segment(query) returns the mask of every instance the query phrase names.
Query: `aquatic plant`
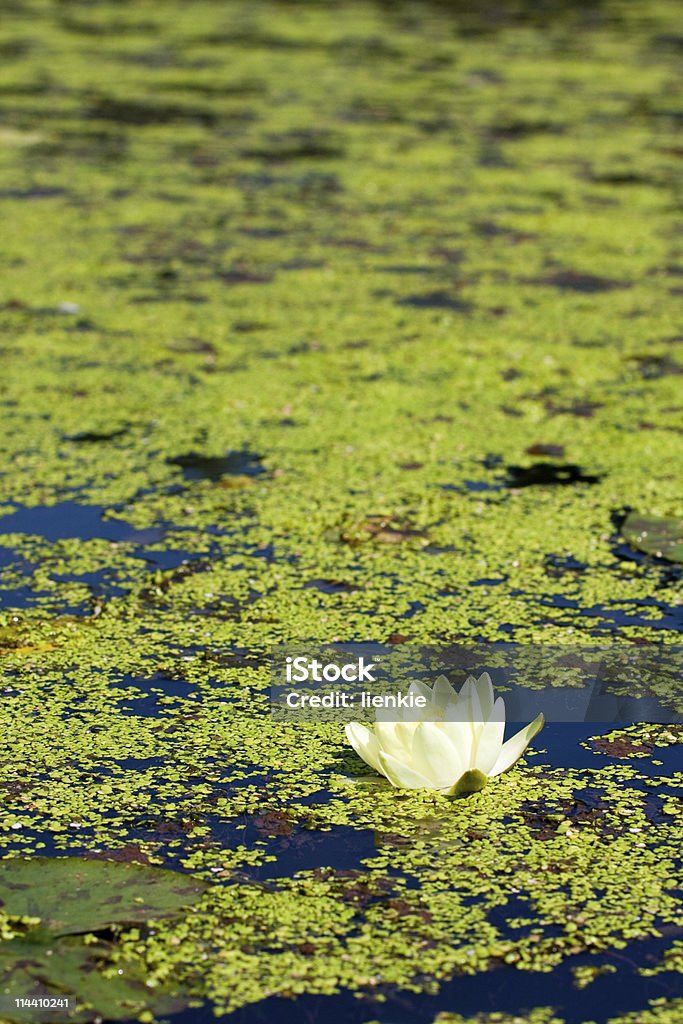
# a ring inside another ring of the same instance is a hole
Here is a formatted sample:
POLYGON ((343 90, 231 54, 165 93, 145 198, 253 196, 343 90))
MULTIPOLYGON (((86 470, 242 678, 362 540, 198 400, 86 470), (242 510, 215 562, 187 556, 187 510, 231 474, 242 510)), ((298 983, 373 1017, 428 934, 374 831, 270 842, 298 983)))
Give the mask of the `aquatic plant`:
POLYGON ((444 675, 438 678, 433 687, 417 682, 411 684, 409 694, 425 698, 422 707, 410 708, 405 714, 397 713, 398 721, 377 720, 372 728, 356 722, 345 725, 347 739, 361 758, 399 789, 433 789, 450 796, 458 796, 482 790, 489 779, 505 772, 515 765, 545 722, 542 714, 504 743, 505 707, 502 696, 496 699, 489 673, 484 673, 477 679, 469 676, 457 694, 444 675))

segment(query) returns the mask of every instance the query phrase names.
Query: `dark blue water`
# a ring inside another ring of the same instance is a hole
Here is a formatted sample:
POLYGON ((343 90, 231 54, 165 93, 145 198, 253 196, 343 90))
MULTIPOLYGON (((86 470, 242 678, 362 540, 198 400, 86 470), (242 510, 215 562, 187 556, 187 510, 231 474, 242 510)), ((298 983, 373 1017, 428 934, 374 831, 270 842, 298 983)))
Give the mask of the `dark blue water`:
POLYGON ((147 544, 160 540, 164 535, 165 529, 160 527, 144 530, 138 530, 124 521, 102 518, 106 510, 103 506, 82 505, 68 500, 48 507, 20 507, 10 514, 0 517, 0 533, 19 533, 39 536, 51 542, 64 539, 89 539, 100 538, 116 542, 147 544))
MULTIPOLYGON (((222 1018, 228 1024, 363 1024, 371 1020, 384 1024, 431 1024, 438 1013, 445 1011, 456 1012, 466 1017, 481 1013, 501 1012, 525 1017, 535 1006, 551 1006, 567 1024, 603 1023, 620 1014, 648 1008, 649 1000, 680 998, 683 994, 683 977, 671 971, 647 979, 638 974, 637 967, 655 962, 671 939, 635 941, 626 950, 599 955, 581 954, 569 959, 551 972, 522 971, 506 966, 487 971, 485 975, 461 976, 442 983, 437 995, 416 994, 387 987, 382 991, 386 999, 381 1003, 346 992, 331 996, 302 996, 296 999, 270 998, 222 1018), (599 977, 581 991, 574 984, 572 967, 603 964, 616 967, 616 972, 599 977)), ((182 1012, 171 1017, 173 1024, 216 1024, 213 1012, 209 1006, 182 1012)))
POLYGON ((148 717, 158 717, 168 712, 169 704, 163 702, 168 698, 176 698, 181 701, 198 692, 196 686, 182 679, 175 679, 161 673, 157 673, 148 680, 142 680, 125 675, 120 682, 111 681, 116 688, 126 687, 126 694, 116 703, 121 714, 148 717))
MULTIPOLYGON (((50 542, 68 539, 102 539, 131 546, 128 554, 145 562, 154 570, 169 571, 221 556, 213 537, 229 532, 211 524, 203 530, 207 537, 205 550, 199 552, 176 548, 160 548, 159 544, 171 529, 176 532, 192 528, 166 524, 140 530, 123 520, 106 518, 107 509, 103 506, 81 505, 70 500, 47 507, 20 507, 0 518, 0 534, 19 533, 28 536, 38 536, 50 542)), ((85 583, 92 593, 89 601, 69 605, 60 600, 58 586, 53 590, 37 591, 29 582, 19 586, 2 586, 2 569, 11 567, 14 572, 30 577, 36 567, 4 545, 0 547, 0 607, 19 609, 43 605, 62 614, 79 615, 92 614, 91 602, 124 595, 130 588, 124 574, 110 568, 81 574, 53 575, 54 583, 85 583)))

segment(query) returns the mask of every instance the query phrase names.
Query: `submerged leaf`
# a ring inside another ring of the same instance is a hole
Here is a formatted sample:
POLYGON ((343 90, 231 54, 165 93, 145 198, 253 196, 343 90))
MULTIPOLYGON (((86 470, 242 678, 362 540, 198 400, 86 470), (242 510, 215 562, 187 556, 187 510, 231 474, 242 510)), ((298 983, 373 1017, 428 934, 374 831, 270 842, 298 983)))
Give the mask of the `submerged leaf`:
POLYGON ((623 534, 628 543, 634 547, 648 554, 675 562, 683 562, 683 519, 674 517, 653 517, 644 516, 638 513, 631 513, 624 522, 622 529, 623 534))
POLYGON ((73 934, 101 929, 113 923, 138 922, 174 914, 194 901, 207 888, 203 882, 177 872, 131 863, 65 857, 61 858, 16 858, 0 861, 0 906, 8 915, 40 918, 41 928, 55 935, 73 934))
POLYGON ((43 1023, 63 1021, 88 1022, 96 1019, 119 1020, 130 1019, 146 1009, 158 1014, 175 1012, 187 1005, 182 996, 157 988, 152 992, 145 984, 145 976, 140 965, 130 964, 114 969, 103 960, 104 948, 87 946, 78 939, 70 938, 53 940, 48 942, 16 940, 0 945, 0 987, 5 997, 2 1019, 43 1023), (44 1000, 47 1005, 23 1008, 11 1005, 19 1000, 44 1000))

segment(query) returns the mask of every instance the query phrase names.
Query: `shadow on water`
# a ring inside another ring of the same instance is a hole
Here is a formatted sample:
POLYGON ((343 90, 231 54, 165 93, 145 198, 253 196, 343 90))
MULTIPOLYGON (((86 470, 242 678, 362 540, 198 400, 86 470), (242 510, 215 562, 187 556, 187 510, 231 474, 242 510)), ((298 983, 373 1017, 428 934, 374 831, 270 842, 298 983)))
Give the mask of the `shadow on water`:
MULTIPOLYGON (((290 879, 304 872, 364 872, 363 860, 377 855, 374 832, 366 829, 358 830, 339 825, 324 831, 306 827, 285 809, 264 809, 257 813, 244 813, 229 821, 215 815, 200 813, 195 821, 190 813, 172 814, 148 813, 127 822, 126 841, 130 850, 140 851, 152 844, 156 858, 164 858, 170 868, 177 866, 177 853, 171 846, 180 839, 185 842, 185 853, 194 848, 246 849, 260 854, 259 862, 250 864, 239 870, 228 869, 216 878, 218 883, 262 885, 270 889, 277 888, 277 879, 290 879), (187 841, 187 830, 201 820, 202 827, 209 830, 200 838, 187 841)), ((241 785, 251 785, 259 780, 250 775, 241 785)), ((229 792, 240 787, 237 783, 228 785, 229 792)), ((88 856, 88 847, 84 846, 83 853, 88 856)), ((116 859, 116 849, 109 853, 116 859)), ((50 837, 47 833, 48 854, 50 837)))
POLYGON ((221 457, 214 457, 193 453, 178 456, 168 460, 171 464, 181 467, 185 480, 196 480, 207 479, 216 483, 224 476, 229 475, 236 476, 254 476, 265 473, 265 469, 261 464, 262 457, 249 451, 243 451, 232 451, 221 457))
POLYGON ((547 487, 570 486, 576 484, 596 484, 602 479, 602 475, 585 472, 582 467, 572 463, 552 462, 538 462, 529 466, 511 465, 505 466, 498 457, 490 457, 482 460, 482 464, 486 469, 498 472, 497 478, 493 480, 479 480, 465 479, 462 483, 454 484, 450 483, 441 485, 441 489, 456 492, 513 491, 530 487, 547 487), (504 469, 505 475, 499 475, 504 469))
MULTIPOLYGON (((459 31, 464 35, 474 35, 485 34, 510 25, 522 24, 541 25, 576 21, 591 26, 604 20, 608 15, 601 0, 480 0, 476 4, 466 0, 425 0, 415 3, 404 0, 379 0, 380 7, 392 16, 415 19, 431 12, 451 18, 459 31)), ((610 8, 609 17, 614 18, 614 11, 610 8)))
POLYGON ((243 844, 248 847, 263 843, 266 855, 276 858, 263 864, 248 867, 249 878, 260 881, 292 877, 299 873, 328 868, 340 872, 363 869, 362 860, 377 856, 374 831, 352 829, 347 826, 332 826, 326 831, 310 829, 289 820, 286 812, 265 811, 257 815, 244 815, 233 823, 217 822, 218 837, 222 843, 228 846, 243 844))
MULTIPOLYGON (((131 552, 132 557, 139 558, 153 565, 156 569, 164 571, 180 569, 182 574, 182 567, 196 563, 198 558, 204 560, 216 549, 211 547, 200 555, 183 549, 143 550, 131 552)), ((189 576, 190 572, 186 570, 184 574, 189 576)))
POLYGON ((600 475, 586 473, 577 465, 568 463, 560 464, 541 462, 528 467, 513 465, 508 466, 508 476, 506 483, 509 488, 517 489, 532 486, 565 486, 577 483, 583 483, 594 484, 600 481, 600 475))

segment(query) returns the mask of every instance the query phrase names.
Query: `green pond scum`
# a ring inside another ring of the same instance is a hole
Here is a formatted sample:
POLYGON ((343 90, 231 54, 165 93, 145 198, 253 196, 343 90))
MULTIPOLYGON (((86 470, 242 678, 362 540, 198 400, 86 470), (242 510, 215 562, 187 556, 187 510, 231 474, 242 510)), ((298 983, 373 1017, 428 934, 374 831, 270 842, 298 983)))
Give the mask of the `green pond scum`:
POLYGON ((671 0, 312 3, 145 0, 6 0, 0 23, 0 823, 4 879, 47 856, 170 869, 197 886, 193 900, 169 913, 104 914, 61 938, 62 975, 47 964, 45 920, 0 898, 0 1020, 69 1020, 69 1013, 17 1016, 5 998, 20 982, 42 993, 72 993, 72 1020, 139 1018, 208 1005, 218 1016, 318 996, 332 1020, 458 1024, 670 1024, 683 1021, 683 780, 680 727, 638 726, 584 736, 564 762, 545 750, 543 732, 517 767, 466 799, 393 789, 357 759, 338 725, 271 723, 268 707, 270 645, 305 640, 397 643, 676 644, 681 620, 681 273, 680 7, 671 0), (457 992, 479 979, 482 993, 517 986, 516 1005, 463 1011, 457 992), (425 1012, 402 1017, 397 993, 425 1012), (102 978, 111 982, 111 1005, 103 1008, 102 978))

